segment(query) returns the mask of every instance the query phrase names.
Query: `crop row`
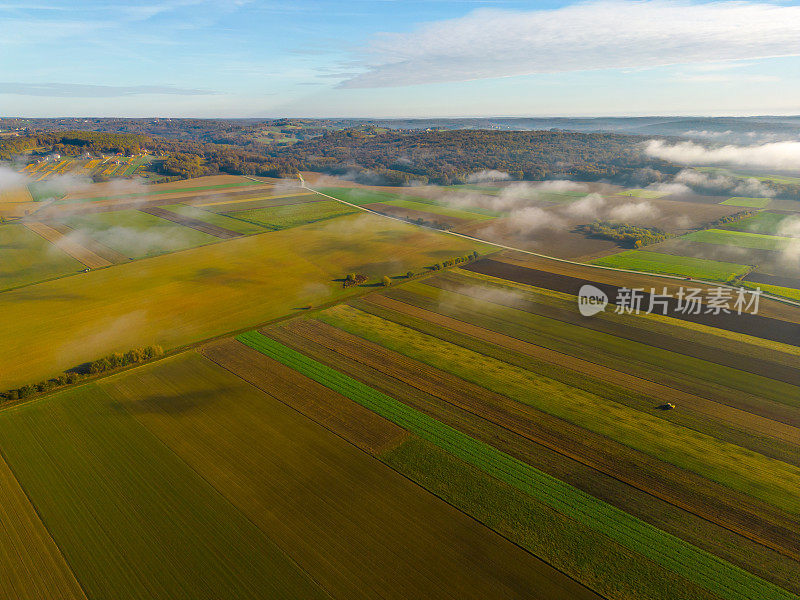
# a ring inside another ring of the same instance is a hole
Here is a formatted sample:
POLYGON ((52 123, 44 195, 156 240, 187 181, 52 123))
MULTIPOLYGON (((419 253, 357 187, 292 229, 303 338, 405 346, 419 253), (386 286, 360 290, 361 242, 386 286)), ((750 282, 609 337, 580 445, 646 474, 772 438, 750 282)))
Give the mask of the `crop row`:
POLYGON ((710 591, 730 600, 797 598, 792 594, 652 526, 526 464, 486 444, 474 439, 355 380, 329 367, 311 359, 257 332, 251 332, 237 337, 240 341, 344 395, 493 476, 525 492, 555 509, 576 519, 669 569, 690 578, 710 591))

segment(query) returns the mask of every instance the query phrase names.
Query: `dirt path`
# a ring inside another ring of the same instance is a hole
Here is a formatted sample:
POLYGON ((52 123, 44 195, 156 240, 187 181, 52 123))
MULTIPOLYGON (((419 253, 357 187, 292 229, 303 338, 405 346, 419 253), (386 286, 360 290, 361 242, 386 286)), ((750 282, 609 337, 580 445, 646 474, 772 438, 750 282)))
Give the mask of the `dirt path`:
POLYGON ((53 228, 41 222, 36 221, 24 223, 26 227, 80 262, 90 268, 97 268, 111 266, 113 263, 94 252, 82 246, 78 243, 70 236, 65 236, 60 232, 53 228))

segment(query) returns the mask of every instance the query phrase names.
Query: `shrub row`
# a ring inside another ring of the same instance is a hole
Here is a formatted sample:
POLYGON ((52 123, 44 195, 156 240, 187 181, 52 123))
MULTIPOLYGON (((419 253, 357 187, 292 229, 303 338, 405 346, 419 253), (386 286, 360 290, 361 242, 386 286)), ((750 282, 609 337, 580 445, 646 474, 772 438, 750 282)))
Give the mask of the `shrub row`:
POLYGON ((164 352, 160 345, 135 348, 124 353, 114 353, 89 363, 87 370, 83 371, 78 370, 67 372, 35 384, 30 384, 17 388, 12 389, 0 394, 7 401, 26 399, 36 395, 74 384, 87 377, 126 366, 143 362, 162 356, 164 352))

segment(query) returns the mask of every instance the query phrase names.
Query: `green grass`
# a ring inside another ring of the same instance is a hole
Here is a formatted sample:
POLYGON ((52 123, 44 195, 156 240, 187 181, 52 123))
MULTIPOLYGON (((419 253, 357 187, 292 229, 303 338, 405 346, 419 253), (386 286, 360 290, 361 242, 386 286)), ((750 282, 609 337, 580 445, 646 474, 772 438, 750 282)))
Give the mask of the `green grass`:
POLYGON ((195 207, 183 204, 175 204, 173 205, 163 205, 159 207, 183 216, 195 219, 233 231, 247 235, 264 232, 264 228, 249 222, 205 210, 195 207))
POLYGON ((427 441, 414 437, 379 458, 417 483, 552 565, 608 598, 619 600, 675 600, 675 589, 680 589, 682 600, 716 597, 682 576, 673 573, 579 521, 559 512, 515 487, 493 477, 427 441))
POLYGON ((83 215, 75 215, 66 219, 65 223, 74 229, 80 230, 90 237, 110 248, 130 258, 138 258, 172 252, 219 241, 216 237, 137 210, 122 210, 122 211, 90 213, 83 215))
POLYGON ((764 456, 675 424, 643 411, 637 410, 584 390, 417 331, 347 306, 338 306, 321 313, 318 318, 325 322, 461 378, 607 437, 625 445, 749 495, 794 514, 800 514, 800 500, 791 487, 800 484, 800 468, 764 456))
POLYGON ((388 205, 452 217, 468 220, 482 220, 491 219, 493 216, 473 212, 468 208, 459 209, 442 206, 436 204, 411 200, 398 199, 383 202, 388 205))
POLYGON ((344 395, 501 481, 522 491, 559 512, 571 517, 668 569, 684 576, 721 597, 732 600, 744 599, 795 598, 791 594, 648 524, 526 464, 484 443, 480 442, 349 377, 301 354, 259 333, 251 332, 236 338, 244 343, 344 395))
POLYGON ((323 598, 323 592, 263 533, 165 445, 134 419, 118 401, 93 383, 31 403, 0 412, 0 449, 90 598, 138 599, 147 598, 323 598))
POLYGON ((791 222, 795 222, 799 219, 798 215, 790 215, 763 211, 756 214, 733 223, 727 224, 720 227, 722 229, 764 234, 771 235, 779 234, 783 226, 791 222))
POLYGON ((593 260, 592 264, 630 270, 722 281, 728 281, 745 274, 751 270, 751 266, 696 258, 664 254, 655 252, 636 250, 630 250, 593 260))
POLYGON ((717 229, 708 229, 690 233, 681 238, 689 241, 732 246, 743 248, 777 251, 782 251, 797 241, 791 238, 746 232, 717 229))
POLYGON ((82 271, 85 266, 24 226, 7 224, 0 226, 0 290, 21 286, 48 279, 82 271))
POLYGON ((771 198, 738 197, 733 197, 720 203, 722 205, 756 208, 764 208, 771 202, 771 198))
POLYGON ((386 192, 362 188, 350 188, 324 187, 317 190, 322 193, 331 196, 349 203, 359 205, 380 202, 387 202, 397 199, 397 194, 386 192))
POLYGON ((274 230, 284 229, 315 222, 326 220, 356 212, 355 209, 334 201, 324 201, 295 204, 232 212, 226 214, 237 219, 274 230))

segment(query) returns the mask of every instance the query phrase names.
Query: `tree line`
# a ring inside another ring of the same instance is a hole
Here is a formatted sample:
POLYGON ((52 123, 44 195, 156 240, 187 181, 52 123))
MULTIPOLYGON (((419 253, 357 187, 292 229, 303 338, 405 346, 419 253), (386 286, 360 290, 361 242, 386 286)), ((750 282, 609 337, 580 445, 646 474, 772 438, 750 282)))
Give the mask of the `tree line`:
POLYGON ((36 395, 55 390, 66 386, 75 384, 88 377, 134 364, 142 363, 164 355, 163 347, 156 345, 133 348, 125 353, 114 353, 93 361, 84 367, 63 373, 55 377, 44 380, 38 383, 25 385, 21 387, 8 390, 0 395, 7 401, 13 401, 27 399, 36 395))

